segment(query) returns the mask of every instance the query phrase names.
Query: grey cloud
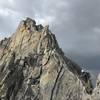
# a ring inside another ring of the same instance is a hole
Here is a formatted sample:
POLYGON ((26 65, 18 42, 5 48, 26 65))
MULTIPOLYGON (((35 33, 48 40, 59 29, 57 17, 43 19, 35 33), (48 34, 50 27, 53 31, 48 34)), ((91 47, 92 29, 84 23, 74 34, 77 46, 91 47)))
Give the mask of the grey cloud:
POLYGON ((13 31, 10 29, 15 28, 11 25, 13 25, 13 23, 11 19, 10 20, 10 16, 7 17, 9 17, 9 21, 8 18, 7 20, 5 16, 0 16, 0 31, 1 35, 6 36, 8 36, 8 32, 9 32, 13 31))
MULTIPOLYGON (((14 32, 20 20, 21 20, 25 17, 28 16, 32 18, 36 18, 38 20, 42 18, 42 19, 47 20, 45 19, 46 17, 54 18, 52 22, 50 24, 50 28, 52 31, 56 36, 59 43, 62 48, 67 54, 71 56, 71 58, 81 64, 84 64, 91 67, 88 68, 93 68, 95 65, 95 69, 99 69, 98 65, 100 65, 99 61, 100 59, 100 45, 99 47, 100 41, 100 33, 95 30, 96 29, 100 29, 100 0, 56 0, 13 0, 12 4, 10 1, 4 2, 4 0, 2 0, 2 4, 0 1, 0 9, 9 9, 12 13, 6 16, 2 14, 1 16, 0 14, 0 32, 2 33, 6 33, 3 35, 7 36, 5 34, 14 32), (85 58, 84 56, 85 54, 85 58)), ((46 19, 48 20, 50 20, 50 19, 46 19)))
POLYGON ((98 0, 93 1, 89 0, 72 0, 68 1, 69 6, 67 11, 67 7, 61 12, 57 11, 57 17, 55 21, 56 24, 54 28, 55 32, 57 36, 60 41, 62 48, 68 50, 70 44, 71 47, 70 48, 75 52, 81 51, 85 53, 88 53, 88 51, 93 52, 95 56, 95 54, 99 54, 100 48, 99 44, 100 42, 100 34, 95 34, 97 33, 92 30, 96 27, 100 27, 100 5, 99 7, 100 1, 98 0), (62 36, 61 40, 59 37, 61 37, 62 36), (66 45, 66 47, 64 46, 66 45), (58 30, 55 30, 56 29, 58 30), (65 42, 65 45, 64 44, 65 42))
POLYGON ((92 56, 92 55, 87 57, 86 55, 81 55, 77 53, 71 52, 67 53, 66 52, 67 57, 68 57, 73 60, 73 61, 79 65, 85 70, 91 73, 91 76, 93 80, 93 81, 94 86, 98 75, 100 72, 100 55, 92 56))
MULTIPOLYGON (((80 65, 84 68, 94 70, 98 70, 100 67, 100 55, 92 56, 94 55, 89 56, 83 55, 81 55, 77 53, 70 52, 65 54, 67 55, 67 56, 74 61, 80 65)), ((100 71, 100 70, 99 69, 99 71, 100 71)))

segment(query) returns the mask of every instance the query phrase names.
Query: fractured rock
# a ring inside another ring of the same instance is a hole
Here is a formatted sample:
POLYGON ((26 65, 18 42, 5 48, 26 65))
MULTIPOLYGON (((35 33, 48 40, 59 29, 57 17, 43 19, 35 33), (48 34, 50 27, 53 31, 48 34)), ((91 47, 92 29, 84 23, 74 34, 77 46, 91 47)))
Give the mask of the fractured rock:
MULTIPOLYGON (((90 78, 90 75, 88 78, 88 74, 83 73, 81 72, 82 68, 76 64, 66 57, 61 49, 60 49, 56 39, 55 35, 51 33, 48 26, 43 27, 42 25, 36 25, 36 21, 29 18, 25 20, 21 21, 21 22, 16 31, 10 38, 8 42, 8 39, 7 39, 0 42, 0 56, 2 55, 0 62, 0 100, 87 100, 94 94, 94 92, 90 78), (6 49, 2 49, 2 44, 5 48, 6 45, 6 49), (84 99, 84 97, 87 97, 87 99, 84 99)), ((100 99, 98 95, 98 99, 99 100, 100 99)), ((98 89, 99 85, 97 85, 98 89)), ((96 83, 99 84, 99 82, 96 83)))

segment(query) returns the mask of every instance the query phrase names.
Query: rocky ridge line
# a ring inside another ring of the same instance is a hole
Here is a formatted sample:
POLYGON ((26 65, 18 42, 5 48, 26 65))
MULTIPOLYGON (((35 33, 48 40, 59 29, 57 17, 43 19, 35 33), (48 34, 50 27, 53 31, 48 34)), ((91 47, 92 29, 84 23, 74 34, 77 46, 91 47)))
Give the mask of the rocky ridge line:
POLYGON ((92 85, 91 80, 90 74, 86 72, 82 72, 82 69, 76 64, 66 57, 63 52, 59 47, 54 34, 53 35, 49 29, 49 26, 36 25, 35 21, 29 18, 25 20, 21 21, 15 33, 9 38, 1 41, 0 44, 0 99, 3 100, 99 100, 100 98, 100 93, 99 95, 100 89, 100 78, 98 77, 96 88, 94 90, 92 85))

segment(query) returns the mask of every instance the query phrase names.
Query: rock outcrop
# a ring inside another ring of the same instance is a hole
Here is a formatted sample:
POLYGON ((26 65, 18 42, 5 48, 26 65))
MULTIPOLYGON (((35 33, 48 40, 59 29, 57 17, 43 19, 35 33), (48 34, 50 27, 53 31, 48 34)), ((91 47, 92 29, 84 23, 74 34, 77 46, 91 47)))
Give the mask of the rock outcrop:
POLYGON ((100 78, 98 78, 97 85, 97 86, 93 91, 93 87, 91 81, 90 74, 87 72, 82 72, 82 69, 76 64, 66 57, 63 52, 59 47, 54 34, 53 35, 49 29, 49 26, 36 25, 35 21, 29 18, 25 20, 21 21, 15 33, 9 38, 1 41, 0 44, 0 100, 91 100, 93 95, 94 98, 94 95, 98 97, 94 100, 100 100, 100 95, 98 94, 100 91, 100 78))
POLYGON ((96 86, 93 91, 93 93, 91 97, 91 100, 100 100, 100 74, 99 74, 97 79, 96 86))

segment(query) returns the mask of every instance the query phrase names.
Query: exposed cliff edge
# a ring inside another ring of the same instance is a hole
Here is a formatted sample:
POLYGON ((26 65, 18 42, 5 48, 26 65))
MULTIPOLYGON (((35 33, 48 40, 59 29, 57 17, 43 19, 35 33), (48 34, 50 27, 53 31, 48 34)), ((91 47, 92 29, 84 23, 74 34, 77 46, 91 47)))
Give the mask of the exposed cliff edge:
POLYGON ((58 44, 54 34, 53 35, 49 29, 49 26, 36 25, 35 21, 29 18, 25 20, 21 21, 16 31, 10 38, 6 38, 0 42, 0 100, 100 100, 100 74, 98 78, 96 87, 93 89, 91 81, 91 77, 89 73, 87 72, 82 71, 81 67, 76 64, 66 57, 61 49, 58 44))

